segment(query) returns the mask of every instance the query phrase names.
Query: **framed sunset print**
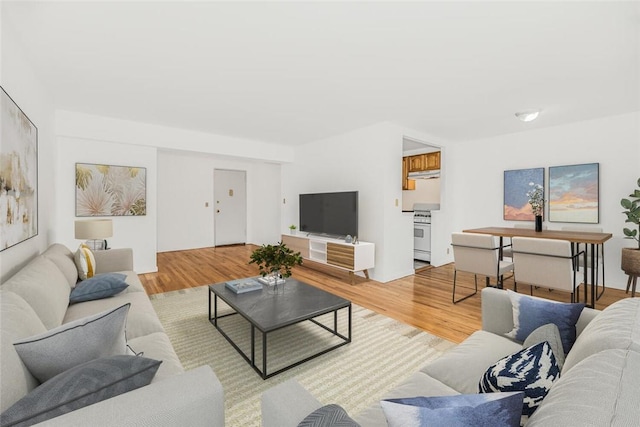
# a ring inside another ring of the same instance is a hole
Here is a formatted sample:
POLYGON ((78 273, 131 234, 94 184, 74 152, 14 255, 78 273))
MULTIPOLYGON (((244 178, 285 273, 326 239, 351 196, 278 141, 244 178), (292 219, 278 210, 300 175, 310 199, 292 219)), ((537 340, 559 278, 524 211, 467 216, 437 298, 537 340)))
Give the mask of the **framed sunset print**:
POLYGON ((588 223, 599 223, 599 163, 573 165, 549 167, 549 222, 588 223))

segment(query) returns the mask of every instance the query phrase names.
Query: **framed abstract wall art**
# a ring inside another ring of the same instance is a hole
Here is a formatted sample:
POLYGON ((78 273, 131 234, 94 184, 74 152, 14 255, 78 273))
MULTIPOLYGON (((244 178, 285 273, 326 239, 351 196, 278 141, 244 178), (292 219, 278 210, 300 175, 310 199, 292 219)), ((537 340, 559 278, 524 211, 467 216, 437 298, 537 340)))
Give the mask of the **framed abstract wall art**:
POLYGON ((38 234, 38 135, 37 128, 5 91, 0 86, 0 251, 20 243, 38 234))
POLYGON ((550 167, 549 172, 549 222, 599 223, 599 162, 590 164, 584 164, 550 167))
POLYGON ((76 183, 76 217, 107 216, 146 216, 146 168, 141 167, 121 166, 98 164, 76 163, 75 177, 76 183))
POLYGON ((504 172, 504 192, 503 215, 504 220, 527 221, 534 221, 535 218, 531 206, 528 202, 529 198, 527 194, 533 186, 529 184, 544 186, 544 168, 532 168, 530 169, 508 170, 504 172))

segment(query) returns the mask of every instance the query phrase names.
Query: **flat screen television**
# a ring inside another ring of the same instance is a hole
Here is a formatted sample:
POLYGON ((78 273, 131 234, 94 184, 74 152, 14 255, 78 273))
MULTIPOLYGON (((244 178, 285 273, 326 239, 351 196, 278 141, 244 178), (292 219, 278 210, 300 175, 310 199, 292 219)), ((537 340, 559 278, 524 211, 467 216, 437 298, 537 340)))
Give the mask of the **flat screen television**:
POLYGON ((299 194, 299 209, 300 231, 315 234, 321 234, 333 236, 347 236, 345 235, 357 236, 358 232, 358 191, 350 191, 346 192, 319 193, 311 194, 299 194))

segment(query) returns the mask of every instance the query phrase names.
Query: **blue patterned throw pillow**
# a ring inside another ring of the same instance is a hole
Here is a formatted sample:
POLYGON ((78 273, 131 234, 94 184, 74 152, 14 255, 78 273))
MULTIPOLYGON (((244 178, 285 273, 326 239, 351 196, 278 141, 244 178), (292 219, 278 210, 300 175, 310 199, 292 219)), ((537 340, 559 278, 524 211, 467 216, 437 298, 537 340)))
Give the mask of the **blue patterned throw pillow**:
POLYGON ((568 353, 576 339, 576 324, 585 305, 581 303, 563 303, 531 297, 508 290, 509 295, 512 303, 513 313, 514 329, 505 335, 522 343, 531 333, 539 327, 546 324, 551 323, 555 324, 559 330, 565 354, 568 353))
POLYGON ((542 342, 531 347, 519 351, 500 360, 490 367, 483 375, 479 384, 479 391, 483 393, 523 391, 524 395, 522 410, 522 415, 529 417, 540 404, 550 389, 554 381, 560 377, 560 371, 550 346, 547 342, 542 342))
POLYGON ((515 427, 520 425, 523 396, 522 392, 508 392, 506 393, 476 394, 464 394, 449 396, 404 398, 383 400, 380 403, 390 427, 420 427, 424 426, 435 427, 515 427))

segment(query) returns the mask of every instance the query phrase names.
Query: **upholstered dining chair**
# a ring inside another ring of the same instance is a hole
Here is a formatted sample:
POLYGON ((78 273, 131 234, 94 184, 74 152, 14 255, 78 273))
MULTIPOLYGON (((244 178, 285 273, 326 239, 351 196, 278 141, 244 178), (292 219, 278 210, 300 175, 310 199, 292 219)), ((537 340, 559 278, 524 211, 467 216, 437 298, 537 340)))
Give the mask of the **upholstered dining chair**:
POLYGON ((454 271, 453 294, 452 299, 454 304, 471 297, 476 294, 478 289, 477 275, 486 277, 486 286, 491 286, 491 278, 495 279, 496 286, 500 288, 503 286, 504 278, 505 274, 513 271, 513 263, 499 260, 498 254, 500 247, 498 237, 489 235, 473 233, 463 233, 457 232, 452 234, 452 243, 454 255, 454 271), (457 273, 460 271, 474 274, 475 290, 473 293, 456 300, 456 287, 457 273))
POLYGON ((550 239, 519 237, 513 237, 512 242, 514 273, 514 290, 517 290, 518 284, 528 284, 533 290, 533 286, 570 292, 572 302, 576 301, 576 284, 578 271, 573 267, 578 257, 582 255, 583 251, 578 252, 572 251, 571 245, 569 241, 550 239))
MULTIPOLYGON (((535 222, 531 222, 527 221, 528 222, 522 222, 514 224, 514 228, 531 229, 535 229, 535 222)), ((512 251, 511 243, 511 239, 510 239, 508 244, 505 245, 503 249, 503 257, 513 258, 512 251)), ((547 225, 543 223, 542 229, 545 230, 547 229, 547 225)))
MULTIPOLYGON (((598 301, 606 289, 605 279, 604 252, 604 243, 597 246, 595 257, 595 275, 596 297, 598 301), (598 291, 600 271, 602 272, 602 287, 601 291, 598 291)), ((565 226, 560 229, 566 231, 588 232, 601 233, 603 232, 603 228, 599 227, 579 226, 565 226)), ((590 268, 591 264, 591 258, 594 254, 587 252, 587 268, 590 268)), ((584 258, 580 257, 579 261, 576 267, 584 267, 584 258)), ((581 244, 575 244, 575 251, 581 251, 581 244)), ((583 250, 587 250, 585 246, 583 250)))

